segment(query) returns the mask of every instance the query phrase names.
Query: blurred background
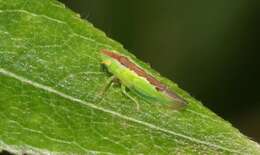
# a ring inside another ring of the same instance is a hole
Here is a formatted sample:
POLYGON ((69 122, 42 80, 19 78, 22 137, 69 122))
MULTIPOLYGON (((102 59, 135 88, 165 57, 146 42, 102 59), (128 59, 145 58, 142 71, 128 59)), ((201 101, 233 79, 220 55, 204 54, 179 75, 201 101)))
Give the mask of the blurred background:
POLYGON ((81 14, 82 18, 86 19, 103 31, 110 37, 122 43, 124 47, 133 53, 140 59, 151 64, 153 68, 159 72, 164 76, 178 83, 180 87, 187 91, 206 106, 226 120, 230 122, 243 133, 256 141, 260 142, 260 67, 260 49, 259 45, 260 13, 260 5, 257 5, 257 0, 244 0, 192 1, 174 0, 152 1, 126 0, 79 0, 75 1, 67 0, 60 0, 68 7, 81 14))

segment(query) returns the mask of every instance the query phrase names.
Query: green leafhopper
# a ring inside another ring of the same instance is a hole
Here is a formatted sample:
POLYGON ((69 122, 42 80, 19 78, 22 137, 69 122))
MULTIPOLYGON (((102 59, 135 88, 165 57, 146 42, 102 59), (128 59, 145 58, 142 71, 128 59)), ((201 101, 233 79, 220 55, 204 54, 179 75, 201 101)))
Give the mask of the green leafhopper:
POLYGON ((125 87, 126 87, 135 94, 150 103, 156 103, 170 105, 175 109, 179 109, 184 107, 188 103, 184 100, 175 93, 169 89, 166 85, 162 83, 141 67, 128 57, 123 55, 118 52, 114 51, 110 51, 106 49, 101 49, 101 55, 102 63, 107 67, 108 71, 114 75, 120 82, 123 89, 126 95, 132 99, 134 99, 125 92, 125 87))

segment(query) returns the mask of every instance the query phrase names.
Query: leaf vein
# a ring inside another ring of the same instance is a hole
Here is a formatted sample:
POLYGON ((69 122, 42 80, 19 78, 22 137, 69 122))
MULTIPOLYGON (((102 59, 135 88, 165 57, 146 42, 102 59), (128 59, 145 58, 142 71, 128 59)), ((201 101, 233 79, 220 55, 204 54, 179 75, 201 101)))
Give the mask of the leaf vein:
POLYGON ((100 43, 93 39, 82 35, 74 32, 72 28, 70 27, 68 23, 65 22, 55 18, 53 18, 43 14, 37 14, 32 12, 26 11, 28 10, 16 9, 10 10, 6 9, 8 10, 0 10, 0 13, 22 13, 30 15, 36 17, 40 17, 48 20, 51 21, 61 24, 68 26, 68 27, 71 31, 72 32, 72 36, 75 36, 87 41, 94 42, 97 44, 98 44, 107 48, 113 48, 110 45, 106 44, 104 44, 100 43))
POLYGON ((195 143, 206 145, 206 146, 231 152, 240 154, 240 152, 236 150, 235 150, 216 144, 201 140, 182 134, 163 128, 157 126, 153 124, 129 117, 117 112, 107 109, 105 109, 94 104, 89 102, 87 102, 64 93, 45 85, 43 85, 34 81, 32 81, 16 74, 2 68, 0 68, 0 73, 8 77, 13 78, 23 83, 29 84, 30 85, 36 88, 38 88, 57 95, 64 98, 81 104, 100 111, 107 113, 113 116, 116 116, 122 119, 139 124, 152 129, 168 134, 185 139, 191 141, 195 143))

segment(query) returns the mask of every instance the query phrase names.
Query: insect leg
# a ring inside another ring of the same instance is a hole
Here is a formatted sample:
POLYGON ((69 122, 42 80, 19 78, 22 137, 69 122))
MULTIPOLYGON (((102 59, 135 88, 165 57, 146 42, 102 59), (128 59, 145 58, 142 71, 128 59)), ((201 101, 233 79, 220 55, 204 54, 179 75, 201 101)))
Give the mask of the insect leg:
POLYGON ((136 106, 137 111, 141 110, 140 109, 138 101, 135 100, 137 99, 135 99, 126 92, 126 87, 125 86, 121 84, 121 88, 124 95, 131 99, 133 101, 135 101, 133 102, 137 105, 136 106))
POLYGON ((117 78, 115 76, 111 76, 106 82, 104 86, 101 91, 97 94, 97 98, 99 98, 99 101, 97 102, 101 102, 104 97, 104 96, 106 92, 110 87, 113 81, 115 81, 117 78))

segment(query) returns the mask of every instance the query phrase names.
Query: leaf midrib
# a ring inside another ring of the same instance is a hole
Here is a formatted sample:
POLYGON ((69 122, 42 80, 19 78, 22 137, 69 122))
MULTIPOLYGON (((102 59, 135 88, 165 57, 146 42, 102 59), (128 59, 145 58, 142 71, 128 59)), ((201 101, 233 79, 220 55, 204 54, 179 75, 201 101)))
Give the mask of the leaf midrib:
POLYGON ((205 145, 211 147, 219 149, 233 153, 241 153, 237 151, 232 149, 231 149, 212 143, 210 143, 206 141, 204 141, 178 133, 175 132, 167 129, 162 128, 150 123, 146 122, 133 118, 129 117, 119 113, 115 112, 111 110, 105 109, 94 104, 74 97, 66 94, 50 87, 30 80, 26 78, 11 72, 2 68, 0 68, 0 73, 6 76, 17 80, 23 83, 29 84, 30 85, 36 88, 41 89, 50 93, 52 93, 61 97, 81 104, 100 111, 104 112, 113 116, 116 116, 122 119, 136 123, 152 129, 156 130, 175 136, 191 141, 196 143, 205 145))

